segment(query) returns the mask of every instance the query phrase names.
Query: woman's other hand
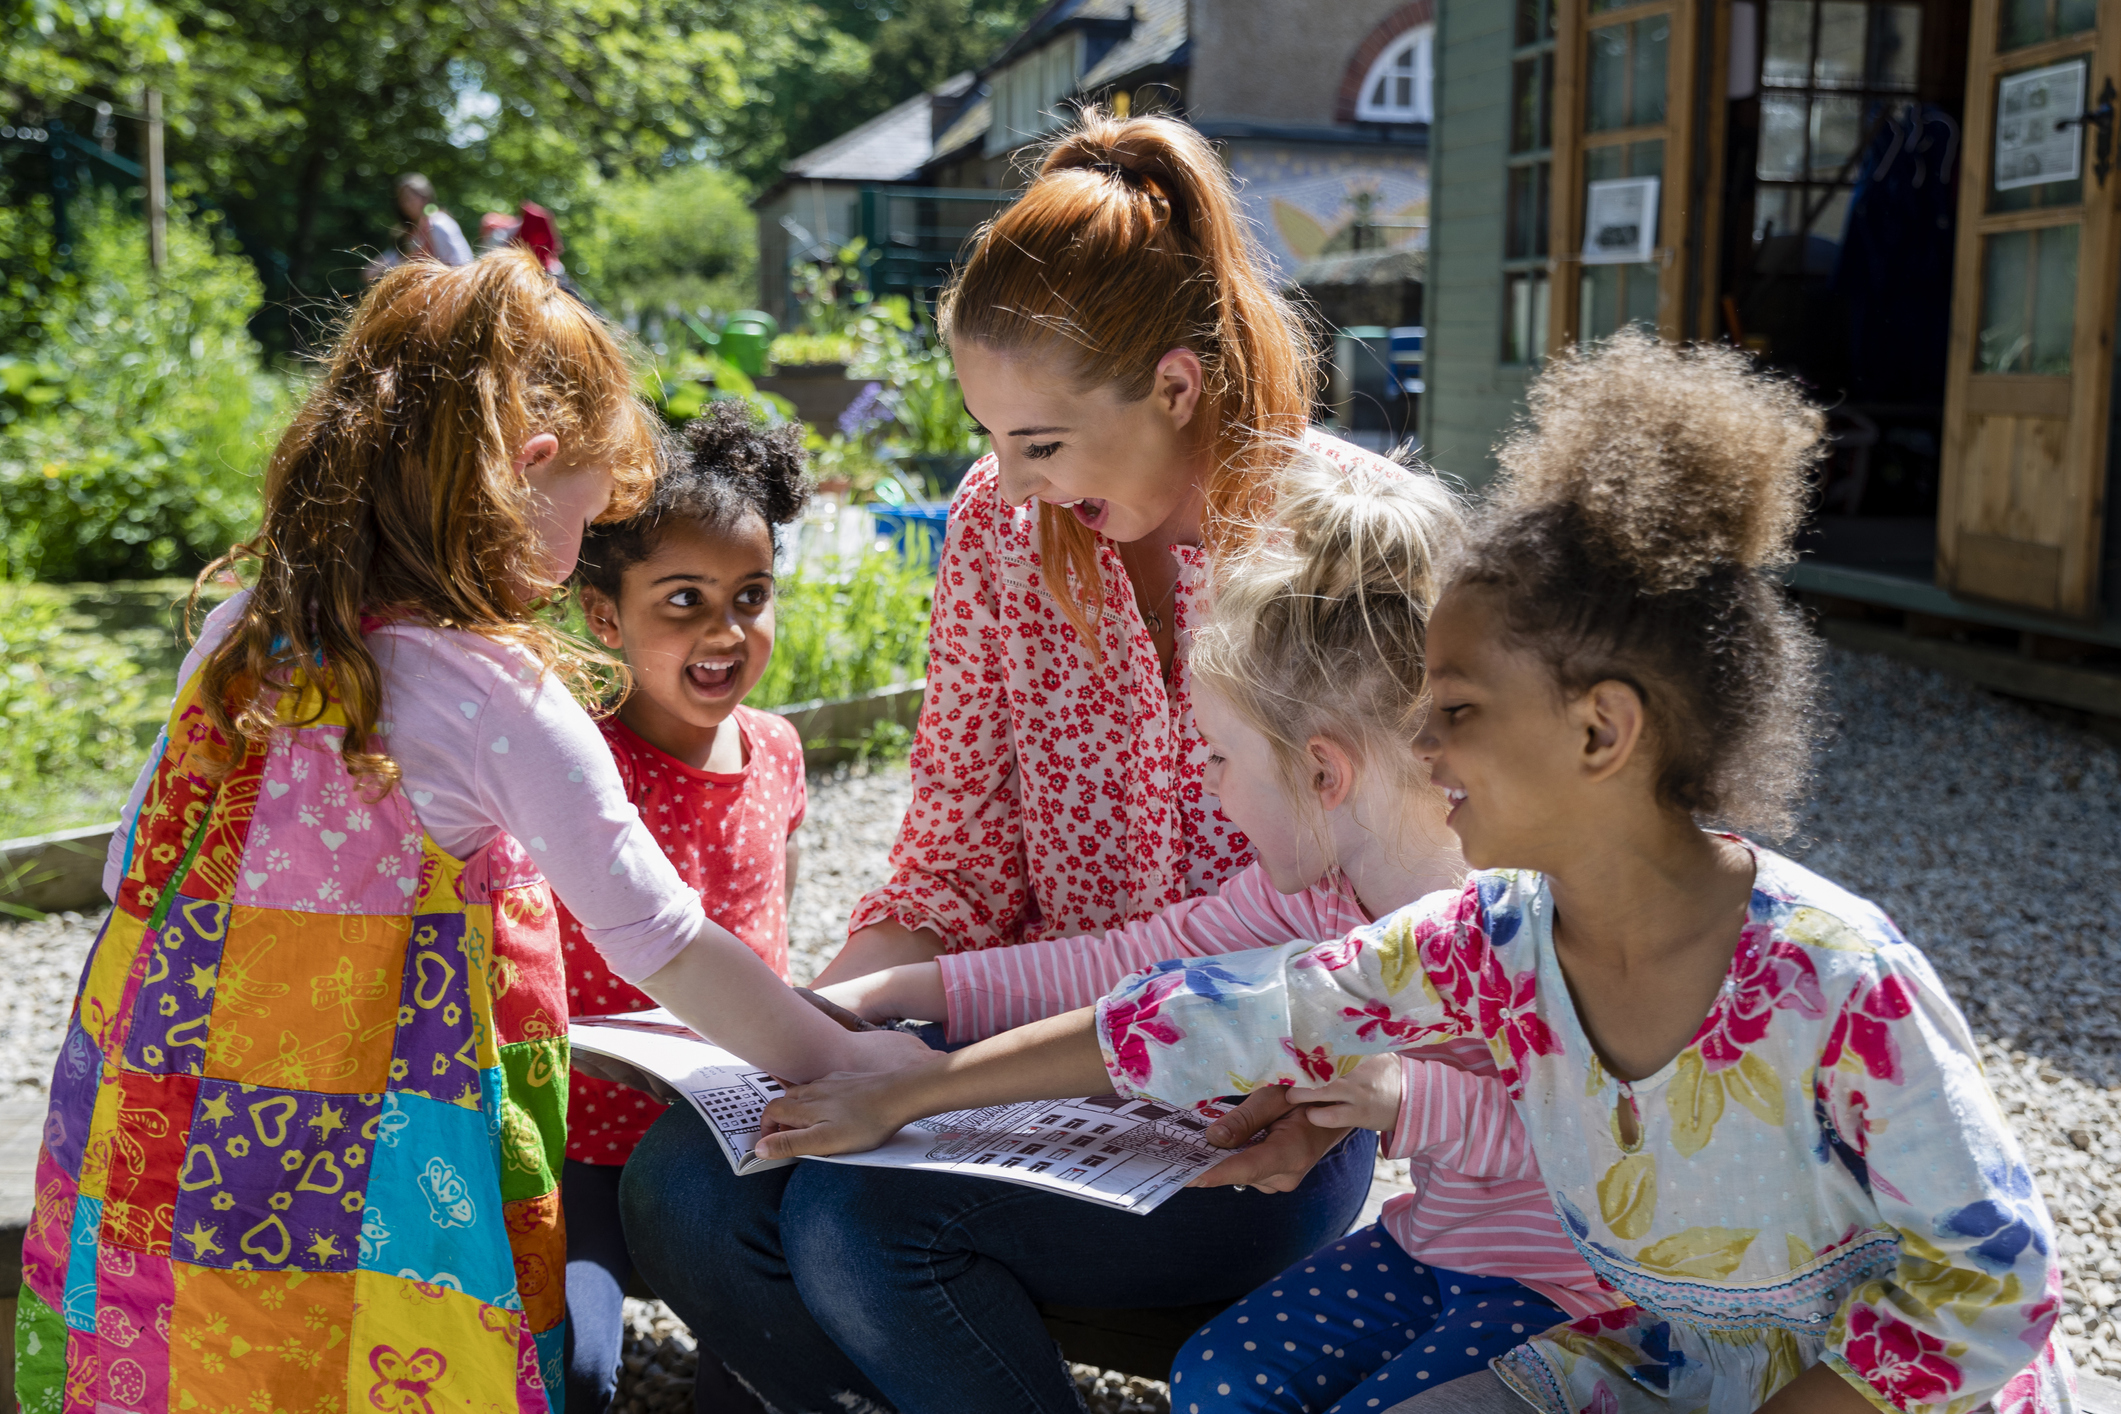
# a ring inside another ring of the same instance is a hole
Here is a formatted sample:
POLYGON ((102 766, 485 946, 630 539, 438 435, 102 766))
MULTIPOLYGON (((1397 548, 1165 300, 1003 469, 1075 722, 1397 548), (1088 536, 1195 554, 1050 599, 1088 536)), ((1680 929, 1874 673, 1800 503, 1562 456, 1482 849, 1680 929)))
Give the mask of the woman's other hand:
POLYGON ((941 1022, 948 1020, 945 992, 939 964, 934 961, 901 965, 844 981, 819 989, 820 999, 837 1005, 868 1022, 879 1023, 902 1020, 941 1022))

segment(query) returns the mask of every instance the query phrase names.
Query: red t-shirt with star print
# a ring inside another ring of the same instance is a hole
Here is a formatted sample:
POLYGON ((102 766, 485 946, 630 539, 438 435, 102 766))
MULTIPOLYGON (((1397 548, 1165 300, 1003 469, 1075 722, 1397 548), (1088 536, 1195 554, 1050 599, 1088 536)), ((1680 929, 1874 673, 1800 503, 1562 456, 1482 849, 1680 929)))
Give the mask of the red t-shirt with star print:
MULTIPOLYGON (((708 917, 742 940, 783 978, 787 978, 786 840, 800 824, 808 804, 801 741, 793 726, 777 715, 738 705, 734 713, 745 744, 745 766, 737 773, 719 774, 693 769, 643 740, 614 716, 600 723, 630 800, 683 879, 700 893, 708 917)), ((570 1077, 567 1158, 606 1166, 622 1164, 665 1107, 643 1093, 578 1073, 570 1077)), ((650 1009, 658 1003, 611 972, 563 903, 558 910, 571 1014, 578 1017, 650 1009)))

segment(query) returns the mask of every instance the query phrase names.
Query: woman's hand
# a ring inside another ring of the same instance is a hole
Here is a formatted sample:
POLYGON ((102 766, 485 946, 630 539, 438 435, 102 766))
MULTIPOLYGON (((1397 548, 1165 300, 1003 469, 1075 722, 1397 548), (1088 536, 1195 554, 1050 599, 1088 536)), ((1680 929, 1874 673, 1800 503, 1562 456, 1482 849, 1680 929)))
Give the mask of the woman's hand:
POLYGON ((942 1056, 920 1045, 924 1060, 886 1074, 836 1072, 808 1085, 790 1087, 766 1106, 754 1150, 760 1157, 769 1159, 859 1152, 876 1148, 922 1112, 913 1095, 918 1066, 938 1064, 942 1056))
POLYGON ((940 1022, 947 1020, 947 1007, 940 965, 934 961, 902 965, 840 982, 818 990, 820 996, 867 1021, 880 1023, 901 1020, 940 1022))
POLYGON ((1193 1187, 1236 1186, 1255 1187, 1267 1192, 1286 1192, 1298 1187, 1308 1172, 1348 1134, 1346 1129, 1329 1129, 1313 1123, 1302 1106, 1290 1104, 1287 1087, 1271 1086, 1254 1091, 1238 1106, 1208 1128, 1205 1138, 1216 1147, 1235 1148, 1260 1135, 1258 1143, 1215 1164, 1188 1184, 1193 1187))
POLYGON ((1306 1108, 1311 1123, 1332 1129, 1365 1128, 1387 1133, 1396 1127, 1404 1094, 1404 1072, 1400 1057, 1389 1053, 1367 1057, 1346 1075, 1318 1087, 1291 1087, 1288 1098, 1291 1103, 1306 1108))

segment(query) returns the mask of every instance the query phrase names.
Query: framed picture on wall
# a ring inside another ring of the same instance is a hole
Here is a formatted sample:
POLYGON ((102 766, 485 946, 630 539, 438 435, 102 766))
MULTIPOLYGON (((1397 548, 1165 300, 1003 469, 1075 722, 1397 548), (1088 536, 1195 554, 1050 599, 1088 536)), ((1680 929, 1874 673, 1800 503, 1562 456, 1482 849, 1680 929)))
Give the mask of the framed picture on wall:
POLYGON ((1598 180, 1587 183, 1582 263, 1589 264, 1638 264, 1651 260, 1656 247, 1660 177, 1651 176, 1598 180))

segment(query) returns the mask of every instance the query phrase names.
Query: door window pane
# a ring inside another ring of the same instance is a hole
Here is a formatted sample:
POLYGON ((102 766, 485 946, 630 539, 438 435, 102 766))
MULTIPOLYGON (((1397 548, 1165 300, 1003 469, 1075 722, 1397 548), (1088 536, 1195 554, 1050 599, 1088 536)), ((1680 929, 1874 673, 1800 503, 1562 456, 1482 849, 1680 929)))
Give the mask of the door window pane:
POLYGON ((1768 86, 1804 86, 1809 76, 1813 7, 1809 0, 1768 0, 1766 29, 1766 51, 1763 62, 1762 83, 1768 86))
POLYGON ((1508 173, 1505 259, 1543 258, 1548 251, 1550 163, 1542 161, 1512 167, 1508 173))
POLYGON ((1819 6, 1817 50, 1813 65, 1813 81, 1817 86, 1832 88, 1857 87, 1862 84, 1865 66, 1866 5, 1845 0, 1828 0, 1819 6))
POLYGON ((1791 180, 1802 177, 1805 164, 1804 152, 1807 134, 1807 100, 1797 95, 1766 94, 1761 98, 1760 133, 1756 171, 1761 180, 1791 180))
POLYGON ((1594 132, 1626 127, 1629 108, 1627 90, 1628 26, 1613 25, 1594 29, 1589 34, 1587 90, 1587 129, 1594 132))
POLYGON ((1638 323, 1655 330, 1656 324, 1659 267, 1652 263, 1625 265, 1585 265, 1579 285, 1579 328, 1584 339, 1600 338, 1618 331, 1626 323, 1638 323))
POLYGON ((1517 0, 1515 11, 1515 44, 1521 48, 1554 38, 1554 10, 1548 0, 1517 0))
POLYGON ((1918 87, 1921 26, 1921 9, 1912 5, 1880 5, 1871 7, 1867 54, 1868 83, 1873 87, 1888 90, 1912 92, 1918 87))
POLYGON ((1655 16, 1629 25, 1634 56, 1631 89, 1630 123, 1633 127, 1661 124, 1666 117, 1666 64, 1670 30, 1669 16, 1655 16))
POLYGON ((1510 151, 1516 153, 1531 151, 1538 145, 1539 113, 1539 57, 1519 59, 1513 64, 1510 151))
POLYGON ((1999 233, 1985 239, 1983 247, 1982 316, 1976 353, 1976 371, 1985 373, 2067 375, 2071 370, 2079 228, 2072 224, 2029 231, 1999 233))
POLYGON ((1550 289, 1547 276, 1539 271, 1506 275, 1506 306, 1504 363, 1529 365, 1543 357, 1548 335, 1550 289))
POLYGON ((1604 26, 1590 31, 1585 123, 1591 132, 1661 124, 1666 115, 1666 66, 1671 18, 1662 14, 1628 23, 1604 26))
POLYGON ((1853 97, 1815 97, 1811 102, 1810 129, 1811 149, 1809 163, 1811 175, 1833 179, 1856 153, 1863 134, 1863 100, 1853 97))
POLYGON ((1999 48, 2006 51, 2058 37, 2090 31, 2096 26, 2098 0, 2002 0, 1999 18, 1999 48))

